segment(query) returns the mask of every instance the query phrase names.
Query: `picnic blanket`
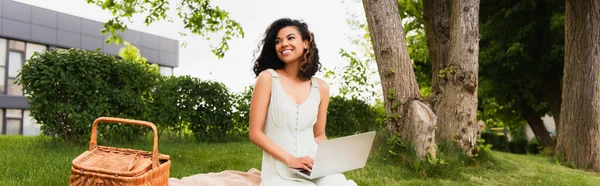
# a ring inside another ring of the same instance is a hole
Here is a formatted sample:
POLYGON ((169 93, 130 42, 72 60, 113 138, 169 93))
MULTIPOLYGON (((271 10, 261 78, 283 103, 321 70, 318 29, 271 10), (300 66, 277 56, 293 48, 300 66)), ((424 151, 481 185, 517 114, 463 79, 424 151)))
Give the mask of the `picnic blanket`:
POLYGON ((203 173, 181 178, 182 179, 173 178, 169 178, 168 182, 170 186, 234 186, 257 186, 261 183, 260 171, 254 168, 252 168, 246 172, 241 171, 227 170, 221 172, 215 173, 203 173))

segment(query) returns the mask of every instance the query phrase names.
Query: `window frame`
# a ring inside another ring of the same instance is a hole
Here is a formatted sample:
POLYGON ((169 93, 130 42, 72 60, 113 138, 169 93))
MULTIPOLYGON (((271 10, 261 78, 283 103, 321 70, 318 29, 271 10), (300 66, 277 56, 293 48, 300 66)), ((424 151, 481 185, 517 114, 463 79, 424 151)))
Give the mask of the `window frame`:
MULTIPOLYGON (((21 55, 21 62, 20 66, 21 70, 26 61, 26 56, 27 46, 27 42, 18 40, 11 39, 7 39, 6 63, 5 85, 5 94, 3 95, 10 96, 24 96, 24 92, 22 86, 21 89, 21 95, 9 95, 8 91, 9 87, 15 85, 9 85, 9 79, 11 79, 11 77, 9 74, 10 68, 10 53, 13 52, 20 53, 21 55), (20 42, 22 42, 24 46, 23 50, 13 49, 9 46, 11 41, 20 42)), ((17 76, 13 77, 16 81, 17 76)))
MULTIPOLYGON (((7 109, 4 109, 4 118, 5 122, 4 126, 4 130, 3 131, 5 136, 7 134, 7 130, 8 120, 11 119, 18 119, 20 120, 19 125, 19 133, 14 135, 23 135, 24 127, 24 109, 9 109, 11 110, 19 110, 21 115, 20 118, 11 117, 7 117, 8 109, 9 111, 8 107, 7 109)), ((14 134, 10 134, 12 135, 14 134)))

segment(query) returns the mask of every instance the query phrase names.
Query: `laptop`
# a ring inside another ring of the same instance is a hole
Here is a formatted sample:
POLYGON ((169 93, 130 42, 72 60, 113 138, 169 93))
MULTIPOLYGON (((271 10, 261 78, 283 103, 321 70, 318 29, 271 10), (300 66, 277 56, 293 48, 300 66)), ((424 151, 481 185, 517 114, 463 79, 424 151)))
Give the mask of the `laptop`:
POLYGON ((374 131, 328 140, 321 142, 318 147, 311 172, 309 172, 303 169, 290 168, 290 170, 307 179, 314 179, 333 174, 340 173, 361 168, 365 166, 367 160, 370 153, 376 132, 374 131))

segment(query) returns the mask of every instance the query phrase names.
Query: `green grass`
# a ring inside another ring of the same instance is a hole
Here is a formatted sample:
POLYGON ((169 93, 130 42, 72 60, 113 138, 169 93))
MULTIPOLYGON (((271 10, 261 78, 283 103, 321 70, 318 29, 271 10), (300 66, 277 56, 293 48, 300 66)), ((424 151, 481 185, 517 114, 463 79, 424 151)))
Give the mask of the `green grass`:
MULTIPOLYGON (((527 185, 600 185, 600 175, 564 167, 557 164, 549 158, 532 155, 518 155, 499 152, 492 152, 492 160, 463 168, 456 172, 455 176, 446 176, 442 178, 424 178, 409 168, 395 165, 385 158, 388 156, 376 150, 371 155, 365 168, 345 173, 346 177, 354 180, 360 185, 527 185)), ((0 185, 67 185, 72 160, 88 148, 87 144, 74 145, 70 143, 58 142, 46 137, 0 136, 0 185)), ((170 140, 164 139, 159 144, 159 151, 164 154, 170 155, 172 160, 171 177, 179 178, 199 173, 218 172, 225 170, 233 170, 246 171, 252 168, 260 169, 262 151, 249 142, 210 143, 199 143, 192 140, 170 140)), ((98 141, 101 145, 148 150, 152 147, 148 140, 141 142, 115 143, 105 143, 98 141)))

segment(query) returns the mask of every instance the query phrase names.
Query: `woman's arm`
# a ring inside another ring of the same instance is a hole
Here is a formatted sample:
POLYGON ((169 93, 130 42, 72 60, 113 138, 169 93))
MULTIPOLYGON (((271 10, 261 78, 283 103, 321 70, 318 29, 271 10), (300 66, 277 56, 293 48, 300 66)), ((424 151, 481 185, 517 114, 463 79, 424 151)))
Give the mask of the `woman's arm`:
POLYGON ((249 139, 260 148, 273 156, 277 159, 283 162, 288 162, 285 160, 292 155, 279 147, 266 136, 263 131, 264 126, 266 119, 267 112, 270 99, 271 90, 272 82, 271 77, 271 73, 266 70, 260 73, 255 84, 252 96, 250 105, 249 118, 249 139))
POLYGON ((318 111, 317 119, 316 123, 313 128, 314 136, 315 136, 315 140, 317 144, 323 141, 327 140, 326 134, 325 132, 327 116, 327 112, 329 101, 329 88, 328 84, 319 78, 317 78, 317 81, 319 85, 319 89, 321 100, 318 111))

